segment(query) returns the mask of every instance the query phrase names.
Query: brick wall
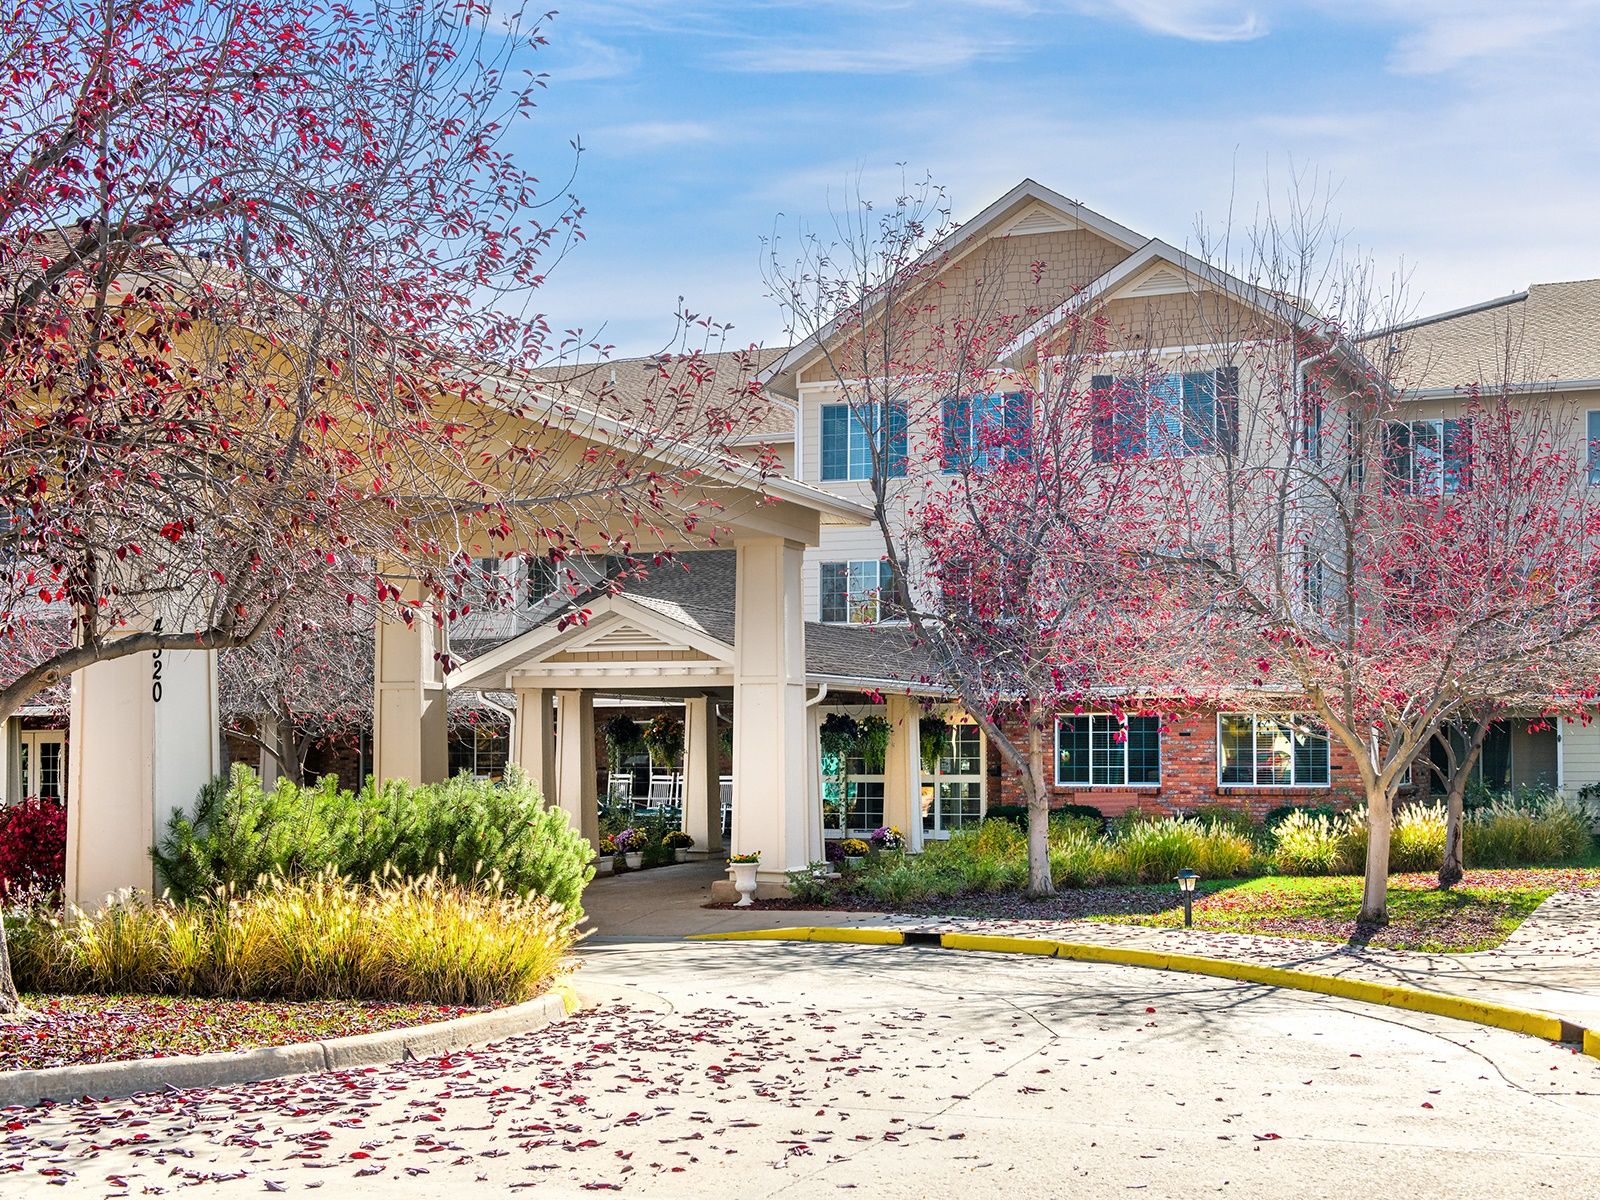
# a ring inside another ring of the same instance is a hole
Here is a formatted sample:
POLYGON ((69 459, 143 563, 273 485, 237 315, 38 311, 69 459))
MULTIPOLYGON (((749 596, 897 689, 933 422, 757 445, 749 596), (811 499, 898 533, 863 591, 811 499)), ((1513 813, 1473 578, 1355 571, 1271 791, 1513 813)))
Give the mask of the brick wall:
MULTIPOLYGON (((1047 748, 1047 775, 1052 781, 1051 806, 1074 803, 1094 806, 1110 817, 1134 808, 1174 815, 1204 804, 1224 804, 1244 809, 1259 817, 1274 808, 1289 804, 1308 806, 1331 804, 1341 809, 1361 800, 1360 779, 1346 749, 1335 739, 1330 739, 1330 784, 1326 787, 1255 787, 1219 786, 1217 782, 1217 723, 1214 711, 1179 714, 1165 721, 1160 737, 1161 777, 1160 786, 1119 787, 1054 786, 1054 743, 1047 748)), ((1024 803, 1019 777, 990 745, 987 799, 989 805, 1024 803)), ((1007 736, 1026 737, 1020 720, 1006 723, 1007 736)))

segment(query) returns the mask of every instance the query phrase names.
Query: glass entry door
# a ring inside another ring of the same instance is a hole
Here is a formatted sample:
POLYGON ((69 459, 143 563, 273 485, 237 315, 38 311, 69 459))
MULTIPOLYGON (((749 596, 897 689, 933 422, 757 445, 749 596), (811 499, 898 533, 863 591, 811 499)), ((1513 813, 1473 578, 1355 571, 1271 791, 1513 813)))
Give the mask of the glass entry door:
POLYGON ((59 801, 65 798, 66 768, 65 732, 60 730, 31 730, 20 733, 20 775, 22 787, 21 797, 40 797, 59 801))

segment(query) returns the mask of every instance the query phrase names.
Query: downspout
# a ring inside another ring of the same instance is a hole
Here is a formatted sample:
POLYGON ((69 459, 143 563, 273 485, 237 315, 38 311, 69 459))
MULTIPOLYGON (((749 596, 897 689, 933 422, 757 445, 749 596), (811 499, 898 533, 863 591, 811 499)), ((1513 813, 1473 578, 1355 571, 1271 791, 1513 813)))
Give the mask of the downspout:
POLYGON ((804 466, 803 432, 801 417, 801 409, 799 401, 791 401, 774 393, 769 393, 770 399, 775 403, 789 410, 793 415, 793 453, 794 459, 791 477, 797 480, 802 479, 804 466))

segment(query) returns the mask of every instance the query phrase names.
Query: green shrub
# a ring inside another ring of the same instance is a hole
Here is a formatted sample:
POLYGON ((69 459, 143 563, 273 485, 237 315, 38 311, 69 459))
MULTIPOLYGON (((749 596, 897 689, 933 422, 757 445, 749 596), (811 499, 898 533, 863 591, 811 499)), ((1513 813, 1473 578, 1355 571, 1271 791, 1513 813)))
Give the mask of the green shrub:
POLYGON ((21 990, 300 999, 353 999, 467 1005, 516 1004, 544 991, 576 939, 570 914, 543 896, 519 897, 490 881, 464 885, 436 877, 355 885, 330 874, 292 880, 274 879, 245 896, 220 898, 214 903, 182 904, 130 894, 92 916, 73 910, 64 919, 36 911, 10 928, 13 968, 21 990))
POLYGON ((1537 808, 1531 809, 1516 803, 1494 803, 1468 814, 1464 832, 1466 861, 1472 867, 1502 867, 1520 865, 1553 865, 1578 859, 1588 852, 1593 842, 1585 805, 1556 796, 1547 796, 1537 808))
POLYGON ((1250 873, 1255 855, 1254 847, 1249 837, 1221 825, 1206 827, 1188 819, 1170 818, 1129 823, 1116 838, 1112 847, 1123 859, 1127 873, 1139 881, 1149 883, 1169 881, 1182 868, 1196 869, 1205 878, 1236 878, 1250 873))
POLYGON ((1100 886, 1133 882, 1134 878, 1124 857, 1105 839, 1081 828, 1066 827, 1061 836, 1051 838, 1050 857, 1052 878, 1057 886, 1072 887, 1100 886))
POLYGON ((1081 818, 1095 822, 1098 827, 1104 829, 1106 818, 1102 810, 1095 806, 1078 803, 1069 803, 1060 806, 1052 810, 1052 817, 1073 818, 1081 818))
POLYGON ((986 807, 986 819, 1006 821, 1025 829, 1027 822, 1027 809, 1026 805, 1004 804, 991 804, 986 807))
POLYGON ((805 904, 823 904, 832 897, 834 890, 830 864, 824 860, 812 862, 804 868, 786 873, 786 882, 791 895, 796 900, 805 904))
POLYGON ((197 901, 222 889, 243 894, 268 878, 295 879, 328 872, 357 881, 392 875, 418 879, 435 873, 459 883, 490 881, 516 895, 543 895, 561 906, 575 924, 581 917, 581 892, 591 876, 591 849, 560 809, 543 807, 537 788, 514 766, 500 785, 462 775, 441 784, 418 786, 397 780, 375 790, 370 781, 359 793, 342 790, 331 776, 303 788, 281 779, 268 791, 248 767, 236 764, 226 783, 218 779, 202 790, 193 820, 175 812, 153 857, 171 895, 181 901, 197 901))

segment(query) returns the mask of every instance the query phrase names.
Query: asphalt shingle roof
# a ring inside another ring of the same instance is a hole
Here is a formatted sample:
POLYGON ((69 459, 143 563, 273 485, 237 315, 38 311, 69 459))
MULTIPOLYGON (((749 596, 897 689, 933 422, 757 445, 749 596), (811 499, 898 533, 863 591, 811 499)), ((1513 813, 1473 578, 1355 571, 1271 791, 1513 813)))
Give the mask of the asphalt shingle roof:
MULTIPOLYGON (((667 389, 679 384, 709 401, 742 378, 752 378, 787 351, 787 346, 707 353, 698 358, 714 372, 708 380, 697 384, 689 379, 686 357, 665 361, 659 355, 560 365, 533 372, 537 379, 570 387, 582 395, 590 407, 614 416, 635 416, 653 398, 658 406, 667 389)), ((771 403, 756 418, 746 422, 739 432, 742 437, 764 437, 784 441, 794 439, 793 410, 783 404, 771 403)))
POLYGON ((1476 384, 1491 388, 1504 383, 1600 379, 1600 279, 1534 284, 1526 291, 1415 322, 1376 336, 1363 344, 1369 349, 1376 341, 1392 341, 1400 346, 1405 359, 1400 382, 1407 388, 1465 387, 1476 384))
MULTIPOLYGON (((728 645, 735 645, 736 554, 730 549, 680 553, 670 562, 650 570, 648 578, 625 580, 622 597, 728 645)), ((904 626, 835 625, 807 621, 805 628, 807 674, 884 683, 919 685, 931 677, 931 669, 910 630, 904 626)), ((574 601, 579 607, 605 594, 598 588, 574 601)))

